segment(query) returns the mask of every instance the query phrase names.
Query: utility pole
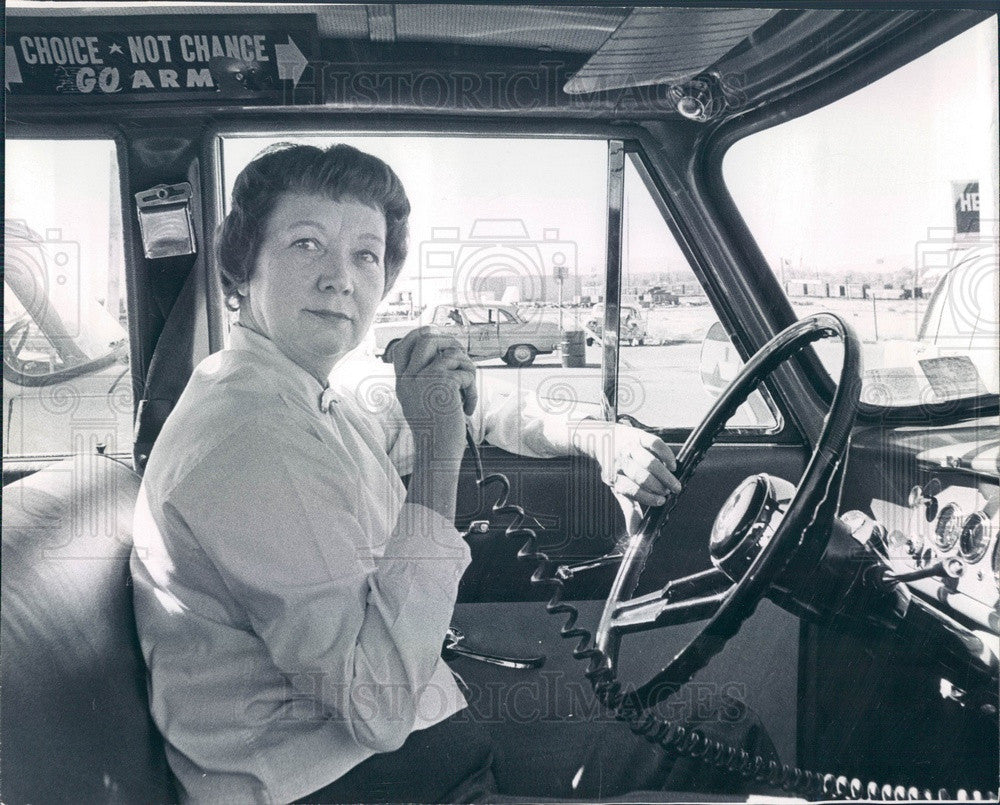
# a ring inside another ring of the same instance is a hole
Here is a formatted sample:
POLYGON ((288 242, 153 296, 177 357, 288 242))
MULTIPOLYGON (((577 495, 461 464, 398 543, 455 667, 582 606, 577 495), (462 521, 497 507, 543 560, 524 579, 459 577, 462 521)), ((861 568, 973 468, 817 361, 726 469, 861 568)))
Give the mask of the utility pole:
POLYGON ((567 272, 567 266, 564 265, 554 266, 554 278, 557 282, 558 288, 559 331, 563 332, 563 287, 567 272))

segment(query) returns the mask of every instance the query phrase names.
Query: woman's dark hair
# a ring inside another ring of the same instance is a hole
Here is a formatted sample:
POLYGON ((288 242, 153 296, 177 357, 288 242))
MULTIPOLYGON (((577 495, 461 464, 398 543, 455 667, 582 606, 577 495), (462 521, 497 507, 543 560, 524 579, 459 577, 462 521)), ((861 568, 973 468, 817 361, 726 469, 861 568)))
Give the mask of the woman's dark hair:
POLYGON ((349 199, 381 211, 386 221, 386 240, 384 262, 386 292, 393 285, 402 267, 407 251, 407 226, 410 204, 399 178, 387 164, 376 157, 342 143, 325 148, 300 144, 280 143, 269 147, 256 156, 237 177, 233 192, 231 209, 220 229, 217 245, 222 285, 227 305, 234 310, 239 308, 241 295, 236 288, 251 278, 269 219, 282 193, 312 193, 326 196, 336 201, 349 199))

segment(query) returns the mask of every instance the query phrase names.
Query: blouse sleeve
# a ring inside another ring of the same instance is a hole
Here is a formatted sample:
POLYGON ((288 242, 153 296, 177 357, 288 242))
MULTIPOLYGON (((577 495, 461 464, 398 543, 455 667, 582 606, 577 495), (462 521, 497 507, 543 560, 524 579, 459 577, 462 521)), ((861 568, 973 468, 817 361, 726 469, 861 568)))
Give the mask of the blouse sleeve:
POLYGON ((338 469, 328 447, 312 436, 262 423, 248 426, 211 451, 173 490, 168 502, 183 519, 220 574, 279 670, 291 680, 310 678, 310 688, 299 692, 318 697, 327 714, 344 719, 357 743, 381 753, 401 746, 415 723, 418 699, 440 660, 441 644, 452 614, 460 578, 469 561, 469 549, 451 522, 429 508, 405 502, 390 534, 366 534, 348 505, 355 499, 357 479, 338 469), (380 557, 370 546, 385 544, 380 557), (325 682, 316 687, 317 673, 325 682))
MULTIPOLYGON (((600 405, 575 402, 571 407, 557 401, 550 406, 544 405, 533 391, 519 391, 501 384, 486 383, 481 373, 478 378, 479 398, 476 411, 466 419, 477 445, 486 442, 514 454, 537 458, 551 458, 581 453, 581 435, 599 427, 600 405)), ((400 475, 404 476, 412 473, 415 449, 413 435, 404 417, 395 393, 375 414, 382 426, 386 439, 386 451, 400 475)))

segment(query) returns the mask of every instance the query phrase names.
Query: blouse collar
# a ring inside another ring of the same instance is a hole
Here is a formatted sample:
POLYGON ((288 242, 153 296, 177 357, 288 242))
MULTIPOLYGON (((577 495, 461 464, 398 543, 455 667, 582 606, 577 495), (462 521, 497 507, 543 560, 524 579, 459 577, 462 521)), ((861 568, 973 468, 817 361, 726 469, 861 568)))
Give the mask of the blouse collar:
POLYGON ((309 372, 286 356, 269 338, 235 321, 231 329, 229 349, 252 352, 258 360, 280 377, 291 389, 296 396, 301 398, 313 411, 318 407, 321 412, 327 413, 331 404, 339 402, 338 395, 330 389, 328 381, 323 384, 309 372))

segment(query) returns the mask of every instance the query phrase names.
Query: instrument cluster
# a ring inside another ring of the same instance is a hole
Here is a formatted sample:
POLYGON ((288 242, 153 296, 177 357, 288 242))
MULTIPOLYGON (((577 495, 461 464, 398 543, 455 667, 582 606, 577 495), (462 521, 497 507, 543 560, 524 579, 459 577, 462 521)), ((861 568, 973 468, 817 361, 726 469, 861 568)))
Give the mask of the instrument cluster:
MULTIPOLYGON (((908 503, 911 509, 924 514, 924 518, 930 525, 929 529, 916 528, 916 534, 929 530, 929 546, 912 546, 922 547, 925 560, 928 549, 934 555, 955 554, 970 566, 979 563, 987 553, 996 530, 991 519, 995 520, 998 504, 997 497, 985 501, 983 507, 968 513, 958 501, 949 499, 941 505, 940 496, 942 491, 940 482, 933 478, 925 489, 918 485, 910 491, 908 503)), ((993 575, 1000 575, 1000 552, 995 545, 991 563, 993 575)), ((962 496, 968 498, 968 491, 962 496)))
POLYGON ((905 507, 874 499, 872 505, 876 520, 871 536, 882 544, 887 561, 895 572, 911 574, 916 570, 926 570, 926 577, 909 583, 913 587, 993 630, 997 629, 1000 613, 997 608, 1000 600, 1000 495, 995 484, 945 486, 935 477, 924 486, 913 486, 905 507))

